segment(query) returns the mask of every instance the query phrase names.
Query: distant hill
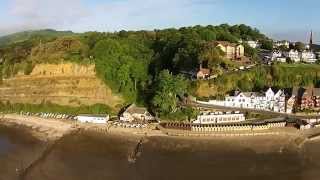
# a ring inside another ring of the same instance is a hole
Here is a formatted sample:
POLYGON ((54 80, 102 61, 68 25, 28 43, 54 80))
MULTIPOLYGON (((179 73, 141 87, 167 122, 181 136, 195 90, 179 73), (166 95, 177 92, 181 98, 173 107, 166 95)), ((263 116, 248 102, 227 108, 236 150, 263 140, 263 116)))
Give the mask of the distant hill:
POLYGON ((318 51, 320 51, 320 45, 316 44, 313 44, 311 48, 312 49, 318 51))
POLYGON ((33 37, 39 37, 52 38, 69 35, 73 35, 74 33, 71 31, 58 31, 50 29, 45 29, 43 30, 25 31, 12 34, 0 37, 0 46, 2 46, 14 43, 25 41, 33 37))

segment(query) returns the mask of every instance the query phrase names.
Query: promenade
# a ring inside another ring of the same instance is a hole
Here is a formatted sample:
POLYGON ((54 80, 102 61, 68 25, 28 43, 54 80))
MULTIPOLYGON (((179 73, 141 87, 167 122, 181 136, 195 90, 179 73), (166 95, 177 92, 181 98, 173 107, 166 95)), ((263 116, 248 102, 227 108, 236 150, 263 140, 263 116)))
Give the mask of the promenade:
POLYGON ((273 115, 281 117, 294 118, 300 119, 307 118, 320 118, 320 115, 300 115, 294 114, 282 113, 270 111, 261 110, 248 108, 229 107, 225 106, 211 105, 211 104, 196 102, 191 102, 190 105, 200 108, 205 108, 218 110, 233 111, 244 111, 257 113, 269 115, 273 115))

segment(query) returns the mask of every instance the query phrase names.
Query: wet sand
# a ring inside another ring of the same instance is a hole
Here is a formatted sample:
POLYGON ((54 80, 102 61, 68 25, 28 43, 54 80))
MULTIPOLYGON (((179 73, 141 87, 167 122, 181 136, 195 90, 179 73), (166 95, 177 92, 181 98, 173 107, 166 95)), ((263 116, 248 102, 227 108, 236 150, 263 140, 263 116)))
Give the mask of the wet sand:
POLYGON ((209 179, 274 179, 300 179, 300 170, 303 166, 300 158, 299 151, 290 148, 290 144, 287 144, 285 137, 279 138, 277 143, 273 143, 271 147, 268 143, 271 137, 259 137, 259 139, 213 139, 201 140, 170 137, 148 137, 143 142, 141 153, 135 162, 129 162, 128 157, 134 149, 140 138, 132 137, 125 138, 113 135, 109 136, 102 136, 85 132, 82 132, 76 136, 71 136, 65 137, 61 143, 32 171, 28 175, 26 179, 35 180, 46 179, 87 180, 92 179, 125 180, 129 179, 138 180, 161 180, 165 179, 180 180, 209 179))
POLYGON ((24 116, 13 114, 7 114, 2 117, 0 122, 4 125, 16 127, 24 127, 29 130, 30 133, 34 136, 43 141, 53 141, 60 138, 66 134, 67 134, 75 130, 74 124, 72 122, 56 120, 57 119, 47 119, 36 117, 28 116, 24 116))
MULTIPOLYGON (((151 180, 161 180, 165 179, 174 180, 214 179, 239 180, 273 179, 310 180, 317 179, 320 174, 317 170, 320 166, 320 156, 318 152, 320 145, 320 141, 310 141, 300 148, 296 144, 295 137, 284 135, 275 135, 240 137, 182 137, 146 136, 142 133, 135 133, 131 130, 115 129, 111 131, 94 131, 99 126, 86 126, 75 131, 66 131, 56 143, 52 146, 34 133, 30 133, 30 127, 18 125, 12 126, 0 128, 0 180, 18 179, 16 168, 21 166, 21 160, 24 167, 29 163, 36 162, 33 167, 29 169, 21 179, 32 180, 58 179, 63 180, 106 180, 151 180), (135 161, 130 161, 130 157, 141 140, 142 144, 138 150, 135 161)), ((45 132, 56 132, 51 130, 55 126, 50 126, 49 130, 45 132)), ((38 130, 35 126, 31 126, 32 131, 38 130)))
POLYGON ((43 142, 32 136, 29 132, 29 130, 21 127, 9 127, 0 125, 0 164, 1 162, 0 169, 0 180, 13 180, 18 179, 21 169, 38 158, 42 153, 45 148, 46 148, 47 144, 43 142))

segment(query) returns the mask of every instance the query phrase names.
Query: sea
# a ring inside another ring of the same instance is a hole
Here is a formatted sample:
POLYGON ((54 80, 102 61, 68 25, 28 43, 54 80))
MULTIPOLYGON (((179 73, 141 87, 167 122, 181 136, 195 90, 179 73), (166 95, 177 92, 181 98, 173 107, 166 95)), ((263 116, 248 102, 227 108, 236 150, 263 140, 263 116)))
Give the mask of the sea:
POLYGON ((0 127, 0 180, 22 179, 33 180, 155 180, 320 180, 320 141, 309 142, 299 149, 295 149, 288 145, 268 149, 270 142, 256 141, 248 142, 244 139, 236 142, 211 139, 184 139, 168 137, 150 137, 141 139, 137 137, 108 136, 89 133, 84 132, 66 136, 54 144, 39 141, 31 136, 25 129, 0 127), (257 152, 256 145, 252 142, 264 144, 257 152))

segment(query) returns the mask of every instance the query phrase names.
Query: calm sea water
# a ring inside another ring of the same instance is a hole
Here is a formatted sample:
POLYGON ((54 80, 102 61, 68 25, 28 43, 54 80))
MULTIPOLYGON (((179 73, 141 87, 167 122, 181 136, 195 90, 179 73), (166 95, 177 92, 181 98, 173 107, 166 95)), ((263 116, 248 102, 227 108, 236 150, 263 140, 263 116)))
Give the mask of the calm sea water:
MULTIPOLYGON (((134 163, 128 160, 128 155, 133 152, 139 139, 135 138, 126 138, 98 136, 84 133, 76 136, 67 136, 48 153, 44 155, 28 173, 25 179, 36 180, 56 179, 65 180, 148 180, 200 180, 204 179, 243 180, 271 180, 283 180, 287 179, 294 180, 316 180, 320 179, 320 142, 312 142, 307 144, 301 151, 291 150, 285 148, 280 151, 268 152, 257 152, 251 149, 248 145, 241 148, 236 148, 239 144, 219 143, 211 140, 187 140, 161 137, 156 137, 145 140, 141 148, 141 152, 134 163)), ((14 167, 11 160, 15 160, 17 167, 19 158, 14 158, 15 154, 26 161, 31 154, 41 154, 41 147, 45 146, 39 142, 32 141, 21 138, 20 140, 15 139, 13 143, 11 137, 0 133, 0 149, 11 158, 5 158, 4 154, 0 156, 0 179, 15 179, 18 177, 13 173, 1 173, 5 171, 5 166, 14 167)))

